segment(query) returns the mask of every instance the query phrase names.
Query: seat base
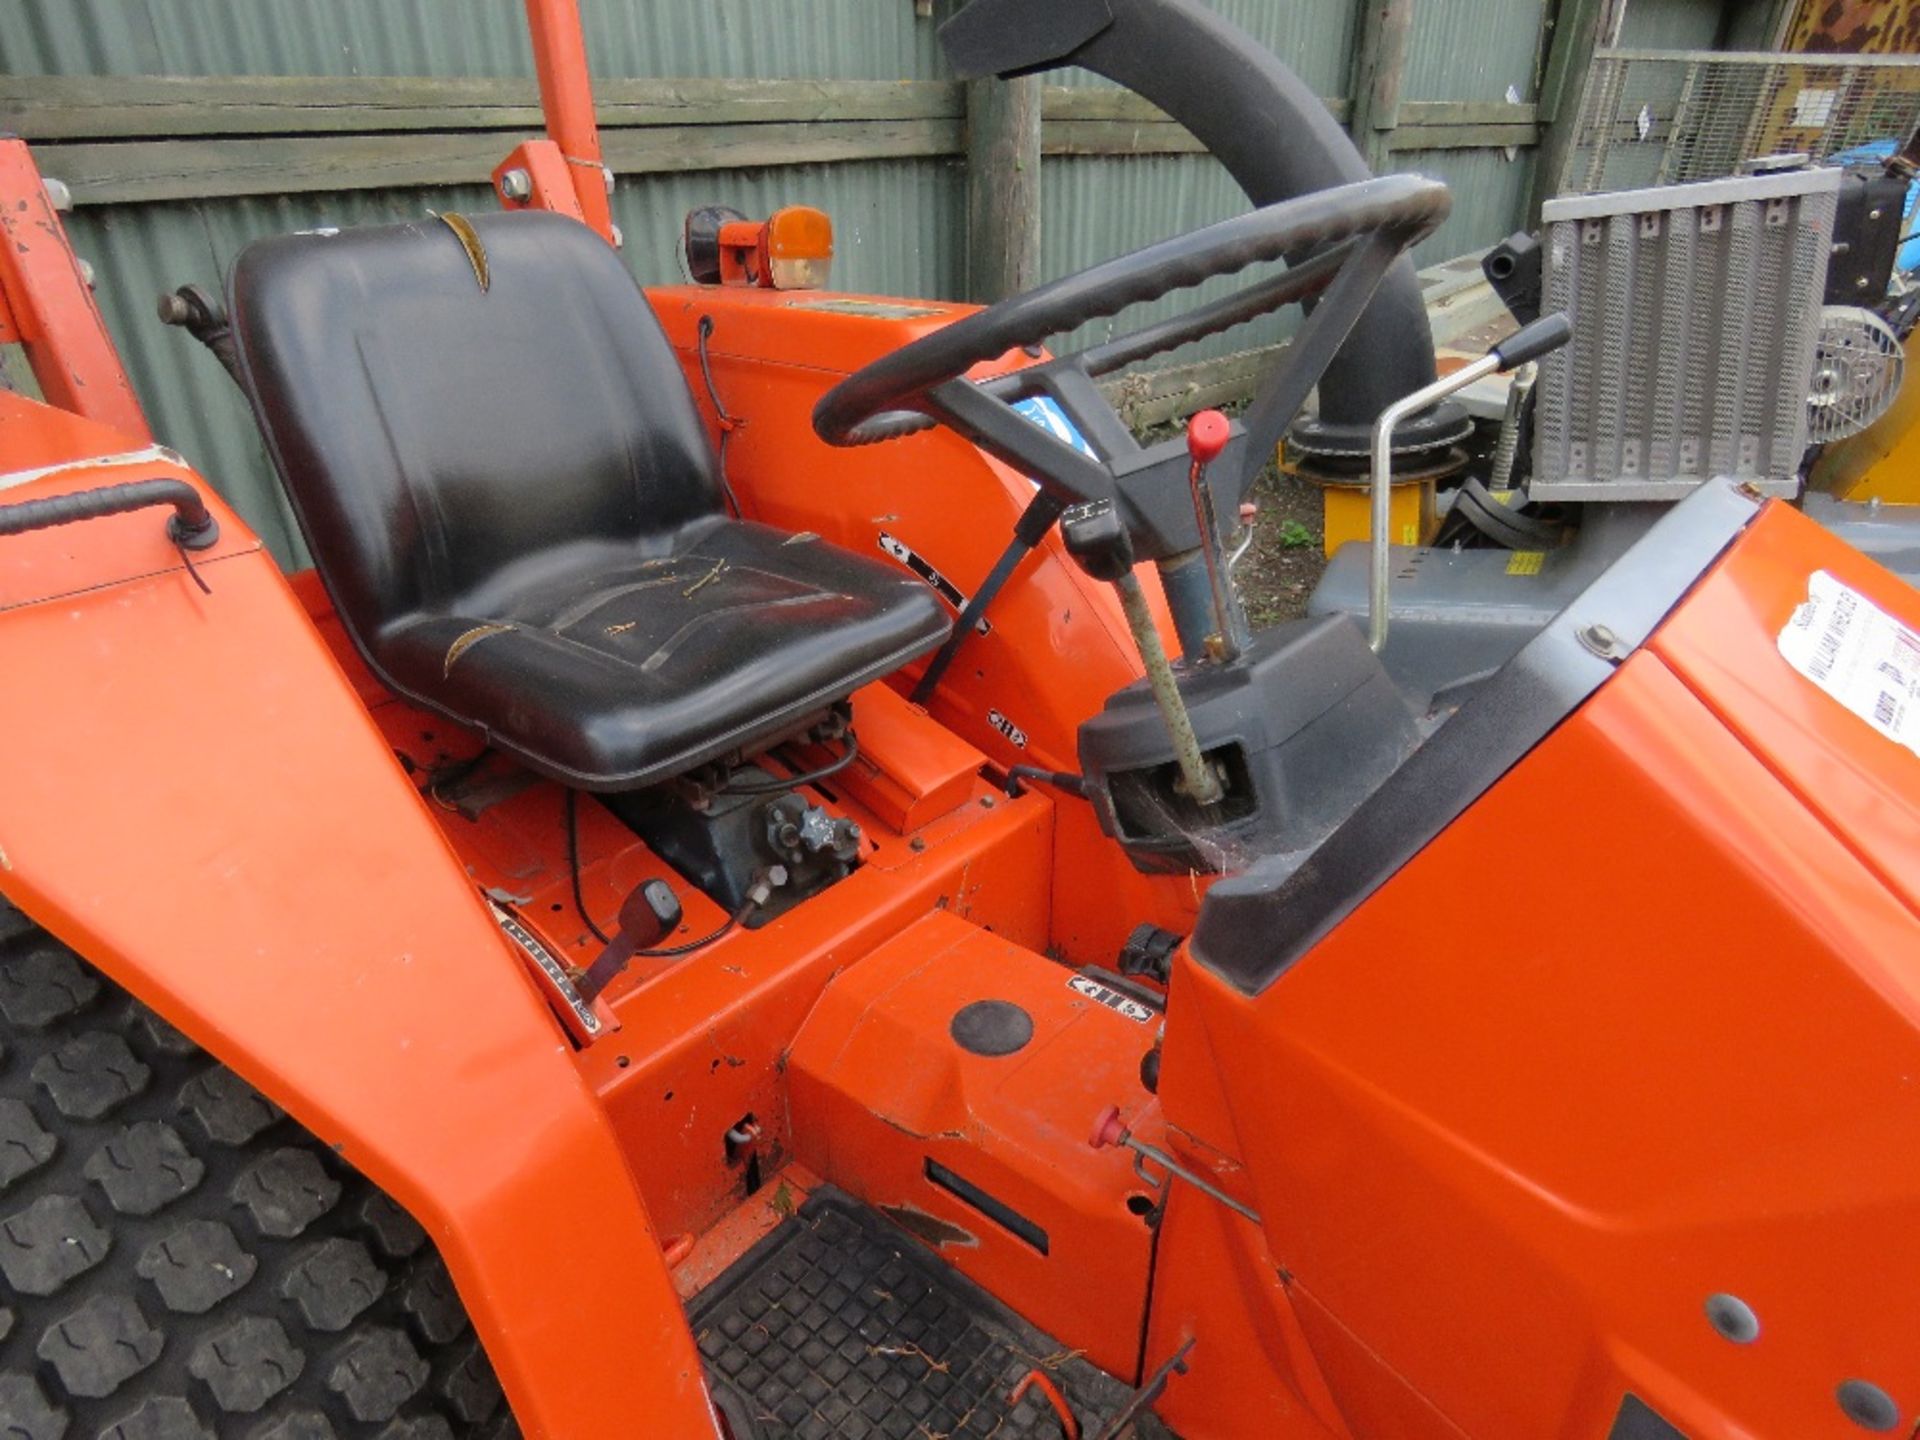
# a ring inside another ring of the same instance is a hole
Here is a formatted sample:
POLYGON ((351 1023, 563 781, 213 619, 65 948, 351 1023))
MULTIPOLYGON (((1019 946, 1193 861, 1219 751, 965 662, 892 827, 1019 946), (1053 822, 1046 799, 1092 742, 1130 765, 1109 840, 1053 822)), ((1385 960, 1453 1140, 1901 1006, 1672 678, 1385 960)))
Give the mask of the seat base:
POLYGON ((810 535, 795 535, 751 522, 718 519, 678 536, 672 552, 649 554, 599 541, 577 543, 494 578, 448 612, 406 616, 375 636, 370 660, 396 690, 486 734, 487 741, 553 778, 590 790, 635 790, 778 737, 827 706, 941 643, 950 623, 933 594, 914 580, 810 535))

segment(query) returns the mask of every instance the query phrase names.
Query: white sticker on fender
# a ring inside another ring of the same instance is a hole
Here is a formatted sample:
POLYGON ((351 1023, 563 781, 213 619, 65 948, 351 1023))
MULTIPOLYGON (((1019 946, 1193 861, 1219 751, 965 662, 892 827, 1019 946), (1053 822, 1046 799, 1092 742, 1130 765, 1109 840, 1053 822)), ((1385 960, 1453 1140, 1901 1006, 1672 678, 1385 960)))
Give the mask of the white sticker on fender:
POLYGON ((1809 575, 1807 601, 1798 607, 1778 637, 1778 650, 1792 667, 1883 735, 1920 755, 1920 635, 1823 570, 1809 575))

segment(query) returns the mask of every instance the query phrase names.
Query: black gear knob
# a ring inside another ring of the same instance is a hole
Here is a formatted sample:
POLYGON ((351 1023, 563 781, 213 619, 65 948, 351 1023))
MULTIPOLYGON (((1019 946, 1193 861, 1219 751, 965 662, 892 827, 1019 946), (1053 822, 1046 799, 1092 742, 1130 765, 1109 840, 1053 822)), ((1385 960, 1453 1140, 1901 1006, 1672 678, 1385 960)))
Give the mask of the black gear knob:
POLYGON ((1101 499, 1072 506, 1061 515, 1060 526, 1066 548, 1083 570, 1096 580, 1111 583, 1128 574, 1134 566, 1134 554, 1130 536, 1112 501, 1101 499))

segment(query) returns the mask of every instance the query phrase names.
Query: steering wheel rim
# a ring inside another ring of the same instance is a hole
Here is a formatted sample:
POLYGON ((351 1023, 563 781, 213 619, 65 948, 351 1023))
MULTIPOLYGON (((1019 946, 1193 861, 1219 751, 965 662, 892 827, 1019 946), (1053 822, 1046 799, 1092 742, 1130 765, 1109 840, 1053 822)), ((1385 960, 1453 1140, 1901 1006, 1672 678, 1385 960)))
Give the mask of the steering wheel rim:
MULTIPOLYGON (((910 434, 950 418, 931 400, 934 391, 980 364, 1144 302, 1267 262, 1376 234, 1394 242, 1396 254, 1430 233, 1447 215, 1451 202, 1445 186, 1423 177, 1397 174, 1346 185, 1269 205, 1106 261, 976 311, 870 363, 822 395, 812 415, 815 432, 837 447, 869 444, 910 434)), ((1281 284, 1284 274, 1267 284, 1279 296, 1260 309, 1199 328, 1167 322, 1138 333, 1162 332, 1157 350, 1130 354, 1127 362, 1198 339, 1300 298, 1281 284)), ((1125 343, 1112 341, 1082 354, 1094 355, 1125 343)), ((1226 312, 1232 307, 1218 302, 1204 311, 1226 312)))
POLYGON ((1104 499, 1116 504, 1141 559, 1165 559, 1191 551, 1202 539, 1185 479, 1189 461, 1179 436, 1143 447, 1093 379, 1097 373, 1191 341, 1311 294, 1319 297, 1233 427, 1227 448, 1205 472, 1216 514, 1233 514, 1401 252, 1437 227, 1451 208, 1446 186, 1424 177, 1397 174, 1293 198, 1099 264, 976 312, 877 359, 821 396, 812 416, 816 433, 833 445, 862 445, 893 439, 941 424, 1031 479, 1063 506, 1104 499), (976 383, 964 378, 972 366, 1135 304, 1287 255, 1307 257, 1218 301, 1082 351, 1056 355, 976 383), (1014 405, 1026 395, 1045 396, 1060 413, 1040 423, 1014 405))

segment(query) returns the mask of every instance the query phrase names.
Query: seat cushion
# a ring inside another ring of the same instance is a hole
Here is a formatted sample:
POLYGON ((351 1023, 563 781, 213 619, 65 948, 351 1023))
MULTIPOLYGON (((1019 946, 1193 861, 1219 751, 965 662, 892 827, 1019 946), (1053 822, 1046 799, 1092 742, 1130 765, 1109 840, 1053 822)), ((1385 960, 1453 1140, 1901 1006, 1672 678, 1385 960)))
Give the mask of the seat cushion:
POLYGON ((484 732, 490 743, 554 777, 589 789, 618 790, 643 786, 768 737, 941 643, 950 621, 930 590, 898 572, 809 535, 795 535, 750 522, 719 520, 688 534, 670 554, 630 546, 622 555, 597 542, 543 555, 446 612, 423 611, 390 624, 375 636, 369 657, 394 687, 484 732))
POLYGON ((681 368, 647 300, 615 251, 583 224, 551 213, 478 214, 466 223, 484 256, 484 284, 455 227, 429 217, 400 225, 270 237, 244 249, 228 278, 229 305, 246 389, 306 540, 349 629, 360 639, 414 609, 438 608, 533 554, 594 539, 675 544, 675 532, 724 514, 713 453, 681 368))
POLYGON ((893 569, 819 541, 725 518, 713 452, 680 367, 647 301, 615 252, 582 224, 553 215, 522 213, 280 237, 251 245, 235 264, 228 290, 245 387, 320 573, 356 646, 391 689, 476 729, 544 774, 591 789, 618 790, 652 783, 789 729, 795 722, 941 642, 949 623, 931 592, 893 569))

